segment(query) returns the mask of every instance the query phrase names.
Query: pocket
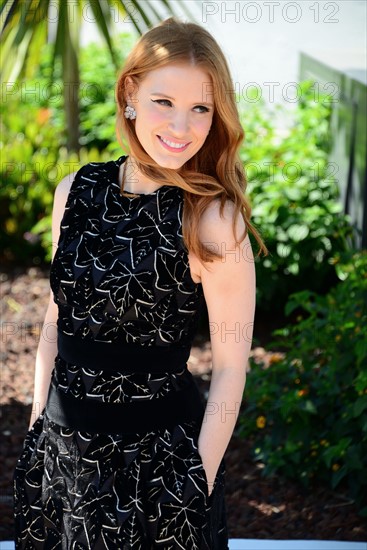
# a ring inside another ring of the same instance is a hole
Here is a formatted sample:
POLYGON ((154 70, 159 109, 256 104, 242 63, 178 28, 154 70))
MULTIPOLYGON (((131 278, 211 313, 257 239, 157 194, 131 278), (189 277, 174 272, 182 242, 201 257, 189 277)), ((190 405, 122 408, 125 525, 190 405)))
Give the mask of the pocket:
POLYGON ((216 493, 220 492, 224 485, 224 481, 225 471, 226 468, 224 458, 222 458, 218 468, 213 482, 213 486, 209 496, 209 491, 208 482, 205 469, 199 452, 198 451, 198 455, 200 459, 200 470, 201 468, 203 478, 205 481, 206 494, 208 507, 211 507, 214 498, 216 493))
POLYGON ((205 491, 207 500, 210 498, 209 493, 208 481, 206 473, 201 456, 199 452, 197 450, 197 455, 199 459, 199 470, 201 473, 202 478, 205 483, 205 491))
POLYGON ((221 478, 223 467, 223 459, 219 466, 213 482, 213 486, 209 496, 209 490, 208 481, 206 473, 200 453, 197 451, 197 455, 199 459, 199 469, 202 480, 207 503, 207 506, 210 508, 215 494, 217 490, 218 485, 221 478))
POLYGON ((198 461, 197 465, 195 465, 195 470, 197 471, 202 489, 205 495, 206 502, 208 506, 210 505, 214 491, 216 487, 219 472, 220 468, 219 467, 215 477, 212 490, 209 496, 209 492, 208 481, 202 458, 198 449, 198 442, 200 427, 197 427, 192 437, 194 443, 193 448, 195 458, 195 462, 198 461))

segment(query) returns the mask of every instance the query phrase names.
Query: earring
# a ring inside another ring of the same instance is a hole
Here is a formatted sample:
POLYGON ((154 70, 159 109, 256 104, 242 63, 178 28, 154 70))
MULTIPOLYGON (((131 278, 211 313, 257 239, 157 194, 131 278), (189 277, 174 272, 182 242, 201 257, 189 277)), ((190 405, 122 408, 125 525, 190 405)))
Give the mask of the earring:
POLYGON ((136 117, 136 112, 134 108, 128 105, 127 105, 124 113, 125 117, 131 119, 135 119, 136 117))

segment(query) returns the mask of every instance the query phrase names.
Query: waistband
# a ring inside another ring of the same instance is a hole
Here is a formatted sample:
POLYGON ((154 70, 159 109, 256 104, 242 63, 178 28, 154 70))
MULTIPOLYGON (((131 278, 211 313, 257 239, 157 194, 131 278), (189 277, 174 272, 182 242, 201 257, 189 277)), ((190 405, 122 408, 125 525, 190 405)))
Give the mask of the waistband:
POLYGON ((58 354, 66 361, 86 368, 110 371, 131 372, 177 372, 185 368, 191 351, 191 347, 173 347, 151 346, 145 347, 141 345, 137 344, 99 342, 94 340, 90 341, 74 335, 67 335, 58 329, 57 338, 58 354))
POLYGON ((181 423, 195 420, 201 423, 203 419, 205 408, 199 390, 193 378, 187 388, 177 391, 172 391, 162 397, 144 401, 125 403, 110 403, 76 398, 59 389, 51 381, 46 406, 46 413, 48 418, 61 426, 91 433, 104 433, 133 434, 146 432, 163 428, 170 428, 181 423))

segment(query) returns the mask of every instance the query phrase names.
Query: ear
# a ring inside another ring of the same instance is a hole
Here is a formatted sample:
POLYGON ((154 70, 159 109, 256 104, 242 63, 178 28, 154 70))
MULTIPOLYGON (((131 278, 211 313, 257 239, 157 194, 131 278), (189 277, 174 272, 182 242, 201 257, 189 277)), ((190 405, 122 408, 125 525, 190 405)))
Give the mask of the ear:
POLYGON ((137 83, 129 76, 128 75, 125 79, 125 99, 128 104, 134 103, 136 101, 135 97, 136 98, 138 87, 137 83))

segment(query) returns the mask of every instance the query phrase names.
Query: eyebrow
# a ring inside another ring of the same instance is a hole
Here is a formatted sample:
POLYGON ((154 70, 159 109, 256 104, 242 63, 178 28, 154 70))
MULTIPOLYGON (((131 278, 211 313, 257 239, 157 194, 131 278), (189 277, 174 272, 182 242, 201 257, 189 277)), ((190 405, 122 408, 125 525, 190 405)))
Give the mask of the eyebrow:
MULTIPOLYGON (((174 101, 175 99, 165 94, 161 93, 157 93, 153 92, 151 95, 163 97, 170 99, 174 101)), ((199 101, 201 102, 197 102, 193 104, 195 105, 204 105, 213 106, 213 103, 205 102, 199 101)))

